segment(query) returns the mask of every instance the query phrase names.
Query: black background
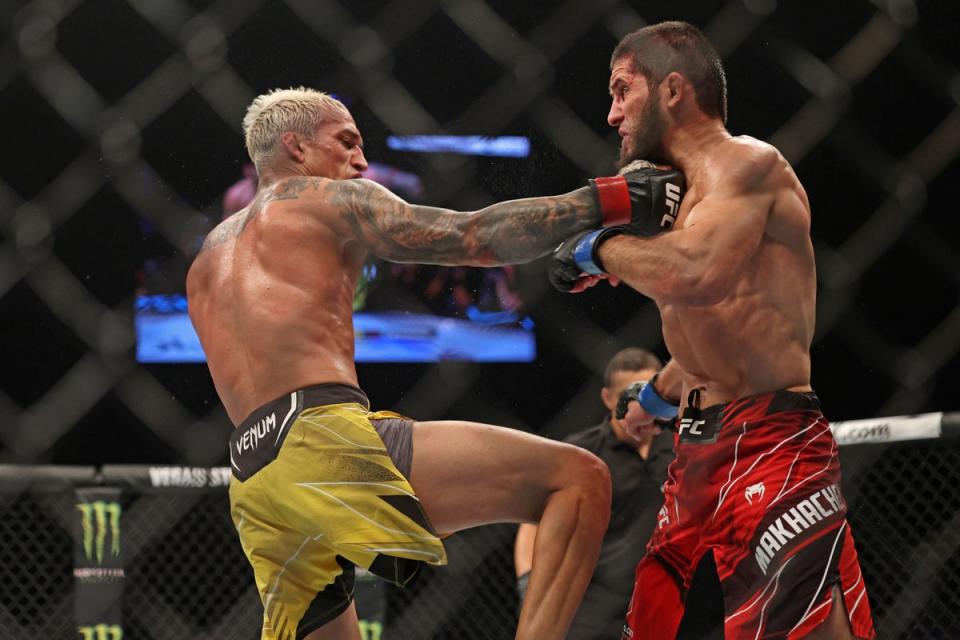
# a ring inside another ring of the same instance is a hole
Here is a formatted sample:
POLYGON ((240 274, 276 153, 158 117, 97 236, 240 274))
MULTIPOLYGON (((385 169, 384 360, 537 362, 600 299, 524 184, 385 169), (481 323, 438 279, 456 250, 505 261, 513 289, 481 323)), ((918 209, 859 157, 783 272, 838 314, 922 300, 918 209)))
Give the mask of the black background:
MULTIPOLYGON (((0 154, 0 404, 0 462, 223 464, 229 427, 204 365, 136 365, 130 329, 136 274, 149 254, 180 251, 183 237, 218 218, 222 192, 240 176, 245 157, 239 122, 250 98, 269 89, 302 84, 334 92, 347 100, 364 135, 368 158, 420 172, 427 188, 424 202, 469 210, 500 199, 562 192, 582 185, 590 172, 611 173, 618 139, 606 122, 609 55, 624 27, 671 18, 690 20, 721 42, 728 77, 730 132, 780 142, 810 194, 820 282, 817 337, 813 346, 813 383, 833 420, 960 408, 960 322, 957 224, 960 77, 956 28, 959 12, 954 2, 892 3, 764 0, 684 3, 622 2, 491 2, 472 24, 494 21, 501 40, 490 54, 445 11, 432 3, 346 2, 333 14, 304 19, 304 2, 188 2, 158 18, 119 0, 89 0, 46 14, 41 5, 5 5, 0 11, 0 119, 4 153, 0 154), (521 160, 413 156, 386 150, 387 134, 438 133, 525 135, 532 139, 532 156, 521 160), (396 131, 382 117, 398 89, 434 118, 435 130, 396 131), (149 112, 153 102, 157 113, 135 122, 134 158, 121 162, 105 151, 104 133, 127 112, 149 112), (349 54, 372 31, 388 52, 369 63, 349 54), (538 52, 543 65, 532 76, 512 71, 519 57, 510 47, 538 52), (226 36, 198 53, 190 38, 209 23, 226 36), (492 117, 502 97, 528 103, 507 121, 492 117), (187 75, 192 87, 167 91, 161 74, 187 75), (142 233, 145 217, 167 234, 164 241, 142 233), (570 146, 579 139, 599 141, 600 149, 570 146), (492 99, 487 94, 501 82, 508 90, 492 99), (563 39, 571 24, 583 26, 574 38, 563 39), (63 104, 50 99, 60 90, 72 96, 63 104)), ((538 336, 538 360, 530 364, 358 365, 360 381, 376 407, 397 409, 420 419, 459 418, 493 422, 558 436, 598 420, 600 375, 608 357, 624 346, 646 345, 665 357, 655 306, 634 292, 604 286, 572 298, 547 289, 543 260, 522 267, 524 293, 538 336)))

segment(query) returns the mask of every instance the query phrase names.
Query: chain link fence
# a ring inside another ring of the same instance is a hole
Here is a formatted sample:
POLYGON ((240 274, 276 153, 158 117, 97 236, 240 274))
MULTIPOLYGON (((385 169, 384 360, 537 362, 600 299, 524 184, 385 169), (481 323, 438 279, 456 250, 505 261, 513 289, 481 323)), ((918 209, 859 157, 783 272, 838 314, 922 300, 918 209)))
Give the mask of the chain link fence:
MULTIPOLYGON (((0 586, 0 625, 6 638, 76 638, 78 629, 116 629, 118 635, 91 636, 98 640, 257 639, 262 613, 251 572, 231 524, 225 490, 229 469, 166 467, 106 467, 98 475, 93 468, 47 468, 0 466, 0 539, 4 540, 0 586), (116 506, 116 523, 106 515, 83 526, 83 504, 103 504, 105 494, 84 494, 91 489, 114 492, 105 501, 116 506), (113 543, 117 544, 118 591, 89 593, 104 587, 104 572, 113 543), (95 615, 107 616, 107 622, 83 624, 95 615)), ((955 414, 943 439, 843 446, 844 492, 877 625, 881 639, 952 640, 960 635, 960 444, 955 414)), ((357 599, 365 640, 452 640, 467 637, 482 640, 512 639, 519 611, 512 554, 515 525, 494 525, 461 532, 446 541, 450 563, 444 568, 428 567, 408 589, 398 589, 370 575, 359 579, 357 599)))
POLYGON ((884 446, 866 445, 841 449, 845 492, 850 512, 850 519, 867 585, 879 636, 892 639, 943 640, 960 636, 960 553, 960 443, 930 442, 893 444, 884 446))
MULTIPOLYGON (((530 159, 507 165, 443 153, 414 160, 426 203, 473 209, 506 198, 568 191, 589 176, 610 174, 619 139, 606 124, 608 55, 622 34, 660 19, 686 19, 703 28, 724 59, 730 82, 730 130, 771 141, 795 167, 811 198, 820 290, 812 377, 830 419, 960 409, 960 262, 953 211, 960 196, 960 52, 958 3, 926 0, 713 0, 669 6, 622 0, 515 2, 504 0, 351 0, 34 0, 0 5, 0 126, 8 152, 0 157, 0 346, 8 365, 0 370, 0 463, 65 465, 138 464, 212 466, 224 464, 229 423, 203 366, 137 364, 132 312, 144 262, 156 255, 185 266, 198 238, 220 217, 220 196, 242 174, 241 116, 252 97, 271 88, 305 84, 332 91, 349 101, 374 161, 397 159, 385 143, 388 134, 526 134, 533 145, 530 159)), ((245 637, 256 608, 248 574, 234 544, 221 493, 155 492, 96 476, 92 467, 59 468, 0 488, 0 638, 75 637, 84 603, 75 592, 76 538, 83 535, 76 486, 119 487, 124 523, 123 607, 116 613, 129 637, 245 637)), ((518 268, 521 293, 536 327, 538 359, 531 365, 368 365, 359 367, 361 383, 376 405, 423 419, 464 418, 503 424, 558 437, 599 420, 598 390, 605 362, 620 348, 639 344, 663 352, 659 315, 652 304, 622 287, 564 297, 548 289, 540 262, 518 268)), ((881 632, 892 638, 956 638, 957 632, 957 445, 912 443, 844 448, 846 489, 881 632)), ((509 526, 452 538, 454 565, 417 583, 423 598, 388 591, 382 610, 393 638, 415 637, 429 618, 432 637, 508 637, 516 616, 508 570, 509 526), (416 613, 455 593, 457 615, 416 613)), ((110 501, 92 500, 90 527, 110 519, 110 501)), ((116 566, 93 570, 106 590, 118 587, 116 566)), ((112 640, 113 626, 82 625, 93 638, 112 640)))
MULTIPOLYGON (((960 147, 960 82, 955 2, 856 0, 844 3, 761 0, 719 0, 671 5, 669 15, 653 5, 616 0, 521 3, 477 0, 362 2, 268 0, 147 2, 143 0, 37 0, 3 5, 0 16, 0 127, 11 151, 0 162, 0 349, 15 365, 0 373, 0 462, 82 464, 121 463, 222 464, 230 425, 202 366, 138 366, 131 313, 145 261, 158 255, 185 267, 199 238, 219 217, 221 195, 242 174, 241 116, 252 97, 270 88, 306 84, 334 91, 351 103, 373 161, 397 159, 384 140, 390 134, 521 134, 531 138, 531 158, 504 164, 452 154, 422 154, 413 161, 427 202, 470 209, 504 198, 562 192, 611 171, 619 139, 606 123, 608 54, 623 33, 663 18, 685 18, 702 27, 724 58, 730 81, 730 129, 772 141, 795 166, 811 197, 820 285, 813 377, 832 419, 959 408, 954 390, 960 371, 960 256, 952 233, 960 147)), ((651 303, 621 287, 565 297, 548 289, 540 262, 519 268, 521 293, 536 327, 538 361, 527 367, 454 363, 414 366, 360 366, 361 383, 375 403, 422 419, 459 417, 505 424, 560 437, 595 420, 600 375, 611 354, 636 344, 663 351, 658 313, 651 303)))

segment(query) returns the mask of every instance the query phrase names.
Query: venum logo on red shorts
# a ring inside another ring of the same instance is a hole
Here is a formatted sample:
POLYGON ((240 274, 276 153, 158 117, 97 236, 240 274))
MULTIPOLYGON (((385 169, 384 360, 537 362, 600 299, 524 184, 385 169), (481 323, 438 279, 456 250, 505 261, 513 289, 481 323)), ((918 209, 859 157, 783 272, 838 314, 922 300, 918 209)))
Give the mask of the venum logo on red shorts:
POLYGON ((745 489, 744 496, 748 503, 752 506, 755 499, 758 503, 762 499, 765 493, 765 486, 763 482, 759 482, 749 486, 745 489))

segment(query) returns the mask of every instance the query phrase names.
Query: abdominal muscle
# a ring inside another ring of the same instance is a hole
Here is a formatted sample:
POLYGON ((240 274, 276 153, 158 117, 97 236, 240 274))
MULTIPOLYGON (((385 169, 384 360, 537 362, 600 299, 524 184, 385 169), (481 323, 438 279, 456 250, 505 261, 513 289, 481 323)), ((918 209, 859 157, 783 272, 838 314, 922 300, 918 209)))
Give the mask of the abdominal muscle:
POLYGON ((764 302, 762 294, 732 295, 716 305, 691 307, 665 305, 661 307, 664 339, 674 361, 684 372, 684 388, 681 405, 685 404, 689 392, 695 388, 700 390, 700 403, 702 407, 723 403, 747 396, 778 390, 810 391, 809 340, 796 332, 793 323, 764 302))

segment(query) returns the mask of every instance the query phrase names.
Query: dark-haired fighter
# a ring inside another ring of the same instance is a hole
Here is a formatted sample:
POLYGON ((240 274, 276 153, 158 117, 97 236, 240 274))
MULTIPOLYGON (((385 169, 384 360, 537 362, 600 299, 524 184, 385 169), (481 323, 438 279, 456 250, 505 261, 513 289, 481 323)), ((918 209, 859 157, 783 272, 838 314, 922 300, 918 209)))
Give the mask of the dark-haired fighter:
POLYGON ((810 232, 810 208, 805 192, 787 161, 771 145, 726 131, 726 84, 719 57, 704 36, 688 23, 665 22, 625 35, 612 54, 610 88, 613 101, 608 119, 622 136, 621 163, 643 156, 683 170, 689 188, 678 209, 674 230, 651 238, 590 232, 571 239, 556 251, 550 279, 563 290, 578 290, 597 281, 581 274, 607 273, 653 299, 662 313, 664 338, 674 360, 638 394, 646 413, 668 418, 678 413, 676 459, 669 469, 664 505, 646 555, 637 567, 635 588, 623 638, 674 638, 694 568, 705 553, 713 553, 724 594, 726 638, 874 638, 870 609, 841 493, 837 448, 810 382, 809 349, 814 331, 816 274, 810 232))
POLYGON ((649 169, 606 180, 562 196, 509 201, 470 214, 408 204, 374 183, 356 179, 366 167, 360 133, 345 106, 323 93, 302 89, 272 92, 254 99, 244 121, 247 147, 260 175, 254 201, 218 225, 208 236, 187 277, 190 316, 199 335, 218 394, 236 428, 230 440, 232 515, 244 550, 253 567, 264 608, 263 639, 360 638, 352 596, 353 567, 358 564, 400 584, 406 584, 422 561, 443 565, 446 556, 437 534, 493 522, 538 522, 542 532, 534 551, 536 562, 516 637, 535 640, 562 639, 591 575, 610 513, 610 479, 604 463, 584 450, 508 429, 465 422, 414 422, 396 414, 371 412, 355 371, 352 303, 358 274, 368 251, 393 261, 485 266, 527 261, 546 254, 569 235, 604 224, 629 223, 656 233, 664 214, 663 204, 650 198, 679 174, 649 169))

